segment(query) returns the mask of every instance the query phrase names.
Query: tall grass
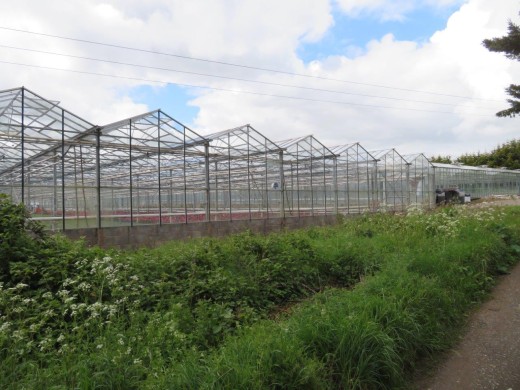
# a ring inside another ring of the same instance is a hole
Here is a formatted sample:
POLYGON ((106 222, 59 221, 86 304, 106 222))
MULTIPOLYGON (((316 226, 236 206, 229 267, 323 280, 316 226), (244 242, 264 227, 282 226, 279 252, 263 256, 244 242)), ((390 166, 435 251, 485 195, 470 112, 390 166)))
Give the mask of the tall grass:
POLYGON ((222 240, 207 239, 130 252, 106 251, 56 237, 46 237, 31 223, 24 223, 24 209, 11 205, 5 197, 0 199, 0 234, 5 245, 0 245, 3 271, 0 292, 0 388, 46 388, 166 388, 299 388, 389 388, 400 386, 418 359, 448 347, 453 330, 460 326, 469 307, 483 298, 493 282, 493 276, 505 270, 520 253, 518 208, 470 212, 463 208, 450 208, 429 215, 369 215, 328 228, 317 228, 263 237, 245 233, 222 240))
MULTIPOLYGON (((478 212, 474 215, 456 214, 458 228, 449 232, 448 237, 440 230, 418 229, 419 226, 434 226, 431 219, 446 219, 445 215, 438 216, 412 217, 403 224, 411 223, 416 227, 408 231, 410 236, 400 238, 403 249, 391 255, 376 275, 367 277, 351 291, 337 288, 328 289, 294 308, 287 318, 276 323, 258 324, 229 340, 202 363, 196 360, 181 362, 180 367, 191 366, 193 377, 199 378, 196 384, 183 381, 176 373, 179 367, 174 365, 164 377, 171 379, 162 385, 173 383, 180 388, 192 385, 202 388, 249 388, 247 384, 254 383, 254 388, 378 389, 402 387, 417 361, 449 347, 453 341, 452 335, 461 325, 469 308, 485 296, 499 270, 512 264, 520 253, 519 240, 518 209, 511 209, 506 213, 491 214, 478 212), (265 366, 265 354, 276 351, 278 360, 265 366), (292 361, 290 370, 278 362, 292 361), (277 378, 284 378, 282 386, 277 378), (306 375, 312 371, 312 379, 306 375)), ((397 233, 407 229, 405 225, 399 229, 378 217, 373 237, 393 231, 397 233)), ((388 243, 396 242, 393 237, 387 237, 388 243)), ((353 228, 358 230, 363 223, 353 228)))

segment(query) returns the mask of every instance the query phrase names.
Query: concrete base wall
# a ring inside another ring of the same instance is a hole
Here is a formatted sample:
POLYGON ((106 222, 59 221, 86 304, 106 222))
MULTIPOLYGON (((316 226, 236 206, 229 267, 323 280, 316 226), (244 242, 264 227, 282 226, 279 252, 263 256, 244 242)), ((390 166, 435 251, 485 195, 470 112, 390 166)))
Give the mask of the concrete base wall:
POLYGON ((154 247, 166 242, 174 240, 185 240, 203 237, 222 237, 248 230, 260 234, 265 234, 278 231, 298 229, 313 226, 331 225, 336 223, 337 217, 333 215, 325 215, 295 218, 276 218, 253 220, 219 221, 182 224, 149 225, 99 228, 89 228, 69 230, 61 232, 66 236, 72 239, 84 238, 88 245, 96 245, 105 248, 135 249, 141 247, 154 247))

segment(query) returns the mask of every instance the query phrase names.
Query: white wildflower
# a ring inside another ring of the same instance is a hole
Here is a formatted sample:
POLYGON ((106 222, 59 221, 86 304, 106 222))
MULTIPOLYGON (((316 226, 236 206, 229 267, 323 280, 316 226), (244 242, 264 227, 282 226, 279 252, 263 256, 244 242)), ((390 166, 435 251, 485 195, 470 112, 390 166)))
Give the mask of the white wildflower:
POLYGON ((76 283, 76 281, 72 279, 68 278, 67 278, 63 281, 62 286, 65 287, 71 285, 75 283, 76 283))
POLYGON ((10 322, 5 322, 0 325, 0 332, 7 332, 11 326, 13 324, 10 322))
POLYGON ((90 290, 91 286, 89 283, 83 282, 79 284, 78 287, 79 290, 86 291, 90 290))

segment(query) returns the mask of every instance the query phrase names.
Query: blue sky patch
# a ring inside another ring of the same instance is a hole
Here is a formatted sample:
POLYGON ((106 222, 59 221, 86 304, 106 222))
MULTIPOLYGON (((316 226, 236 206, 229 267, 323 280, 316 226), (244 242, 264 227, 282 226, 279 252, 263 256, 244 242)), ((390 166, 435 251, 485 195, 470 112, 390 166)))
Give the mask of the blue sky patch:
POLYGON ((351 57, 363 50, 368 42, 375 39, 380 40, 385 34, 392 33, 397 41, 404 41, 427 42, 434 33, 445 28, 448 19, 458 7, 452 6, 440 10, 427 7, 419 8, 407 14, 403 21, 382 21, 372 16, 364 15, 354 18, 348 16, 336 9, 333 13, 335 24, 320 41, 301 45, 296 53, 306 63, 316 60, 321 60, 329 56, 340 55, 351 57))
POLYGON ((198 108, 193 106, 188 105, 188 102, 194 98, 186 89, 175 85, 170 84, 164 87, 160 87, 142 86, 135 88, 130 92, 130 96, 134 102, 138 103, 147 104, 150 110, 160 109, 186 126, 190 127, 198 112, 198 108))

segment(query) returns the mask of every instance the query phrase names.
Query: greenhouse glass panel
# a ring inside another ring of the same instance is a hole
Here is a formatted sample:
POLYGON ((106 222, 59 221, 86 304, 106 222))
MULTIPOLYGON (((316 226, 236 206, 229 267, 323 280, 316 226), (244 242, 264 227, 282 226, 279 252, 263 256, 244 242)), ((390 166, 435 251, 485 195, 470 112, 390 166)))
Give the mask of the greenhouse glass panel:
POLYGON ((41 221, 49 230, 62 229, 77 226, 76 220, 89 221, 95 226, 96 214, 96 197, 92 198, 91 193, 96 191, 94 181, 88 171, 92 164, 92 160, 81 160, 81 174, 77 176, 75 166, 78 162, 72 155, 78 147, 88 155, 92 150, 92 145, 80 141, 84 134, 90 134, 95 126, 59 107, 58 102, 47 100, 24 88, 0 91, 0 189, 11 196, 14 202, 24 202, 34 219, 41 221))
POLYGON ((376 159, 364 148, 358 143, 349 145, 339 146, 331 148, 332 152, 337 155, 337 186, 338 212, 345 214, 356 214, 374 210, 375 206, 374 203, 377 198, 377 185, 376 181, 377 163, 376 159))
POLYGON ((407 162, 408 172, 407 171, 408 190, 407 203, 412 206, 425 208, 429 208, 435 206, 435 190, 433 187, 433 177, 434 171, 433 166, 427 158, 421 153, 419 154, 407 155, 403 156, 407 162))
POLYGON ((299 138, 276 142, 280 147, 284 148, 283 163, 284 187, 288 196, 286 198, 286 215, 309 216, 335 213, 336 196, 335 185, 335 173, 336 157, 333 152, 312 136, 307 136, 299 138))
POLYGON ((250 124, 239 127, 211 134, 206 136, 209 140, 209 156, 211 163, 209 167, 209 179, 211 195, 211 220, 222 220, 258 219, 281 216, 282 210, 280 155, 281 148, 258 132, 250 124))
POLYGON ((102 126, 96 126, 60 107, 58 102, 46 99, 24 88, 0 91, 0 191, 10 196, 14 202, 24 203, 33 218, 42 222, 48 230, 191 223, 207 221, 225 221, 346 214, 381 211, 401 211, 412 205, 430 208, 435 200, 435 191, 455 189, 474 198, 497 195, 520 194, 520 172, 494 168, 441 164, 431 164, 423 154, 403 156, 393 149, 370 153, 358 143, 328 148, 311 135, 274 143, 249 125, 242 126, 201 136, 160 110, 153 111, 102 126))
POLYGON ((409 205, 409 199, 408 180, 407 176, 408 172, 408 162, 394 149, 389 150, 375 151, 369 153, 377 160, 376 185, 376 196, 375 209, 382 211, 402 211, 409 205))

